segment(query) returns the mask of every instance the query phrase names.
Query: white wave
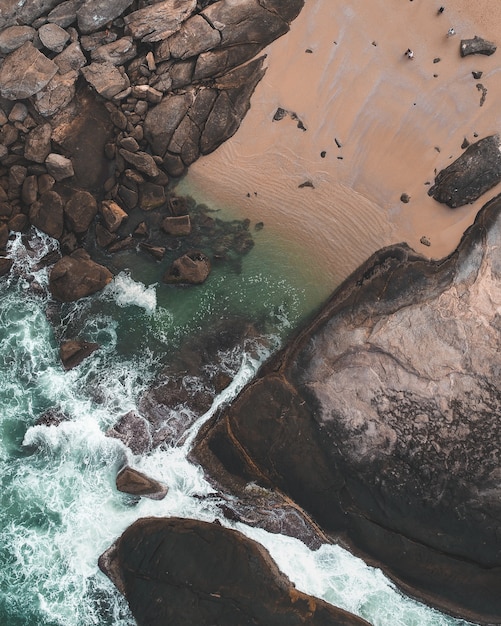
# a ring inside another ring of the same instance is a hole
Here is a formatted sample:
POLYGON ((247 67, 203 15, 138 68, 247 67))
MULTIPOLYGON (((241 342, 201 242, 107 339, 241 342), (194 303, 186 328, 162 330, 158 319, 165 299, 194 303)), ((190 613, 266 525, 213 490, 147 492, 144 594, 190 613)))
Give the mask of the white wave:
POLYGON ((120 272, 106 288, 105 293, 113 298, 120 307, 135 306, 141 307, 150 315, 154 313, 157 305, 156 284, 146 286, 142 283, 133 279, 128 272, 120 272))

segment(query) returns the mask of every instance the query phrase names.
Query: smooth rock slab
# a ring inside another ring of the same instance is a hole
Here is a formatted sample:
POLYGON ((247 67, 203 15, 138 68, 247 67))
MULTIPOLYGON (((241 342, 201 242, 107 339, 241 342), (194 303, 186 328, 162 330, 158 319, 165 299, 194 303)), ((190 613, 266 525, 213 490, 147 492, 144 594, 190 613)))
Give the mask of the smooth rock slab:
POLYGON ((28 98, 43 89, 57 72, 57 65, 36 49, 31 42, 27 41, 19 48, 7 56, 0 68, 0 94, 4 97, 11 100, 20 100, 28 98))
POLYGON ((257 626, 305 626, 368 626, 366 621, 321 600, 297 591, 288 578, 281 573, 265 548, 240 533, 217 524, 176 518, 145 518, 133 523, 99 560, 99 566, 126 597, 138 625, 161 626, 172 624, 179 626, 240 626, 253 624, 257 626))

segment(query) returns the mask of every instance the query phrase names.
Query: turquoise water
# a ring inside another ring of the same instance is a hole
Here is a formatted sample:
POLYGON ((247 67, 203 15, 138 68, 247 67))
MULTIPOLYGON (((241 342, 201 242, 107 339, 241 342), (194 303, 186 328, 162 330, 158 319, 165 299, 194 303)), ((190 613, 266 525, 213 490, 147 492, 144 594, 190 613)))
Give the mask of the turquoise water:
MULTIPOLYGON (((217 398, 214 407, 231 399, 255 373, 260 363, 318 302, 318 289, 305 286, 291 259, 274 260, 258 242, 244 260, 241 273, 218 265, 205 285, 190 289, 174 289, 158 283, 158 274, 147 263, 127 272, 128 257, 122 257, 123 268, 105 291, 80 303, 65 305, 51 324, 46 317, 52 310, 46 291, 36 296, 29 287, 33 277, 45 290, 47 279, 45 270, 36 271, 36 261, 57 244, 34 232, 29 255, 17 239, 12 244, 10 254, 15 260, 15 275, 0 280, 0 626, 132 626, 134 622, 123 599, 97 567, 97 558, 132 521, 146 515, 175 515, 211 520, 220 515, 213 499, 200 499, 212 491, 199 468, 186 461, 187 448, 201 421, 195 423, 183 447, 158 449, 141 457, 132 455, 120 442, 103 434, 119 417, 136 406, 140 393, 150 385, 161 368, 170 362, 183 340, 211 327, 221 317, 239 315, 258 321, 262 339, 253 343, 252 350, 222 355, 234 382, 217 398), (115 474, 124 461, 169 485, 169 493, 163 501, 134 501, 115 490, 115 474), (77 368, 64 373, 58 357, 59 340, 76 336, 100 343, 101 348, 77 368), (69 418, 58 426, 36 426, 35 421, 48 409, 55 409, 69 418)), ((239 529, 264 544, 297 587, 357 613, 376 625, 454 625, 464 624, 402 596, 384 576, 337 546, 325 546, 313 553, 297 540, 236 524, 239 529)))

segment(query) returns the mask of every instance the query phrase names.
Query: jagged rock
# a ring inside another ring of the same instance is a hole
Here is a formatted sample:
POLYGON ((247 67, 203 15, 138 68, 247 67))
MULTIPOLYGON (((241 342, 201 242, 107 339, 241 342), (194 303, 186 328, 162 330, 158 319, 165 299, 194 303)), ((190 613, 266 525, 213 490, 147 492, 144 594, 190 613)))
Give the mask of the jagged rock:
POLYGON ((9 258, 3 257, 0 256, 0 277, 8 274, 13 264, 13 260, 9 258))
POLYGON ((35 107, 40 114, 44 117, 51 117, 59 111, 64 109, 73 99, 75 95, 75 84, 79 74, 75 70, 71 70, 62 75, 57 73, 45 87, 36 94, 35 99, 35 107))
POLYGON ((127 213, 114 201, 102 201, 100 210, 105 226, 110 233, 114 233, 118 230, 120 226, 128 217, 127 213))
POLYGON ((174 261, 164 276, 163 281, 169 284, 203 284, 209 275, 211 270, 211 266, 209 258, 203 253, 199 251, 190 251, 185 254, 174 261))
POLYGON ((78 234, 87 232, 88 229, 97 213, 97 204, 93 195, 85 191, 75 191, 67 202, 64 208, 66 219, 71 230, 78 234))
POLYGON ((27 160, 35 161, 37 163, 44 163, 51 150, 51 139, 52 129, 50 123, 46 123, 35 127, 27 136, 25 144, 25 148, 24 155, 27 160))
POLYGON ((138 10, 124 17, 127 29, 134 39, 140 39, 146 42, 153 42, 164 40, 177 31, 180 25, 196 8, 196 0, 165 0, 138 10))
POLYGON ((40 426, 44 426, 49 427, 54 426, 58 426, 62 423, 70 419, 61 409, 57 407, 53 407, 44 412, 35 422, 35 425, 40 426))
POLYGON ((438 201, 446 204, 453 209, 475 201, 484 193, 501 181, 501 141, 499 135, 493 135, 482 139, 470 145, 463 154, 447 167, 437 174, 434 185, 430 187, 428 194, 438 201))
POLYGON ((120 16, 133 2, 133 0, 107 0, 103 2, 103 0, 85 0, 83 4, 77 11, 78 27, 81 33, 86 34, 93 33, 120 16))
POLYGON ((221 43, 221 33, 204 18, 200 15, 194 15, 182 24, 181 28, 166 41, 168 48, 170 57, 177 59, 186 59, 215 48, 221 43))
POLYGON ((95 351, 99 349, 99 344, 97 343, 80 340, 65 340, 60 345, 60 358, 64 368, 67 370, 71 369, 77 366, 95 351))
POLYGON ((30 222, 37 228, 54 238, 59 239, 63 233, 64 221, 63 203, 59 194, 54 191, 47 191, 41 195, 39 200, 33 203, 30 208, 29 214, 30 222))
POLYGON ((48 22, 56 24, 62 28, 68 27, 76 21, 76 12, 83 3, 84 0, 65 0, 59 4, 48 14, 47 18, 48 22))
POLYGON ((142 237, 148 237, 149 235, 149 230, 147 225, 145 221, 141 222, 140 222, 134 231, 133 235, 135 236, 142 237))
POLYGON ((67 46, 65 50, 55 57, 53 60, 59 68, 59 73, 63 75, 73 70, 78 72, 80 69, 86 65, 87 61, 78 42, 73 42, 67 46))
POLYGON ((118 36, 113 30, 106 29, 106 30, 98 32, 93 33, 90 35, 85 35, 80 38, 80 42, 82 47, 85 51, 90 52, 98 47, 117 40, 118 36))
POLYGON ((149 110, 146 116, 144 124, 144 130, 145 136, 155 154, 163 157, 171 140, 172 136, 182 120, 188 112, 193 102, 194 96, 192 91, 182 94, 174 94, 166 96, 159 105, 149 110))
POLYGON ((217 624, 223 626, 258 624, 269 626, 297 626, 307 623, 312 626, 343 626, 368 625, 366 621, 321 600, 297 591, 287 577, 282 574, 264 547, 234 530, 212 523, 176 518, 144 518, 131 525, 108 551, 99 558, 99 566, 126 597, 137 623, 158 626, 168 623, 185 626, 217 624))
POLYGON ((152 442, 149 425, 146 419, 134 411, 131 411, 124 415, 117 421, 113 427, 106 432, 106 436, 112 437, 118 439, 131 450, 133 454, 137 455, 144 454, 151 450, 152 442))
POLYGON ((96 240, 99 246, 103 248, 107 248, 107 246, 114 242, 119 236, 114 233, 112 233, 105 228, 105 227, 100 224, 96 224, 96 230, 95 228, 96 236, 96 240))
POLYGON ((136 207, 138 202, 139 196, 138 192, 129 188, 123 184, 118 187, 118 195, 120 199, 128 209, 132 209, 136 207))
POLYGON ((215 85, 219 92, 218 96, 210 112, 201 135, 200 144, 200 154, 207 154, 213 151, 236 132, 250 107, 250 98, 257 84, 264 75, 266 69, 263 69, 264 57, 260 57, 241 67, 235 69, 217 80, 215 85))
POLYGON ((162 229, 168 234, 172 236, 188 236, 191 232, 191 221, 189 215, 182 215, 184 216, 167 217, 163 219, 162 225, 162 229))
POLYGON ((126 162, 131 164, 141 172, 152 178, 159 176, 160 172, 152 156, 143 151, 133 152, 121 148, 118 153, 124 158, 126 162))
POLYGON ((9 113, 8 120, 14 123, 17 122, 23 123, 26 119, 28 112, 27 106, 23 103, 19 102, 16 102, 9 113))
POLYGON ((198 81, 213 77, 217 77, 226 73, 230 70, 244 63, 252 58, 262 50, 263 45, 259 44, 243 44, 236 46, 213 50, 205 53, 201 53, 197 58, 192 74, 192 81, 198 81))
POLYGON ((0 53, 4 54, 8 54, 19 48, 21 46, 28 41, 32 41, 36 33, 35 29, 29 26, 14 25, 0 32, 0 53))
POLYGON ((428 261, 404 246, 392 246, 377 253, 339 288, 315 319, 298 333, 288 346, 273 358, 221 416, 199 434, 195 455, 208 468, 224 466, 230 474, 278 487, 309 511, 324 529, 344 539, 373 563, 377 563, 411 595, 473 622, 496 623, 501 622, 501 558, 499 464, 498 451, 501 446, 499 360, 500 351, 499 306, 501 299, 501 261, 498 253, 501 237, 501 195, 483 209, 455 252, 444 260, 428 261))
POLYGON ((474 54, 492 55, 496 50, 497 48, 495 44, 486 40, 485 40, 480 37, 476 36, 472 39, 461 40, 460 45, 460 53, 462 57, 474 54))
POLYGON ((117 67, 109 63, 100 63, 94 62, 89 65, 82 68, 82 73, 86 79, 102 97, 108 99, 112 98, 130 86, 129 80, 126 74, 122 74, 117 67))
POLYGON ((0 30, 15 23, 24 24, 32 24, 35 19, 48 12, 58 4, 60 0, 32 0, 25 2, 19 2, 19 0, 2 0, 2 10, 0 16, 0 30))
POLYGON ((106 248, 111 253, 119 252, 120 251, 130 249, 135 247, 136 243, 132 236, 129 236, 122 239, 117 240, 106 248))
POLYGON ((56 24, 52 23, 48 23, 41 26, 38 31, 38 35, 43 46, 49 50, 58 53, 62 52, 66 44, 70 38, 70 35, 62 28, 56 24))
POLYGON ((28 41, 7 56, 0 68, 0 95, 10 100, 22 100, 28 98, 44 88, 57 72, 57 65, 36 49, 31 42, 28 41))
POLYGON ((136 496, 147 497, 156 500, 161 500, 167 495, 168 489, 165 485, 151 478, 139 471, 126 465, 118 473, 116 479, 116 486, 119 491, 136 496))
POLYGON ((45 163, 48 173, 57 181, 61 181, 74 175, 73 166, 71 160, 64 156, 56 153, 51 153, 46 157, 45 163))
POLYGON ((49 288, 54 298, 62 302, 67 302, 74 301, 93 294, 103 289, 112 279, 112 274, 107 268, 92 261, 87 253, 80 248, 69 256, 65 256, 54 265, 50 273, 49 280, 49 288))
POLYGON ((140 207, 144 210, 151 210, 161 206, 166 203, 165 190, 163 186, 147 182, 140 185, 140 207))
POLYGON ((91 53, 91 59, 95 62, 106 62, 115 65, 122 65, 128 61, 134 59, 137 53, 136 47, 131 37, 124 37, 113 42, 95 48, 91 53))
MULTIPOLYGON (((140 248, 152 256, 155 260, 159 261, 163 259, 166 251, 165 247, 152 245, 146 242, 142 242, 144 243, 140 243, 140 248)), ((136 237, 138 234, 136 231, 134 234, 136 237)))

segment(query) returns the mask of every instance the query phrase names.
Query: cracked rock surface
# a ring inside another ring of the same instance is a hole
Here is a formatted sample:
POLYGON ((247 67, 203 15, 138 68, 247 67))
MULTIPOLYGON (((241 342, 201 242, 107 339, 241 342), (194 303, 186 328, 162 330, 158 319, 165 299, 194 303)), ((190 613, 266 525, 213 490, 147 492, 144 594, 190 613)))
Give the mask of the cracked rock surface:
POLYGON ((222 472, 283 490, 310 513, 322 528, 386 570, 406 591, 446 611, 484 624, 501 622, 501 480, 501 385, 501 199, 500 195, 485 206, 455 252, 442 262, 427 261, 404 246, 392 246, 377 253, 341 286, 318 316, 292 340, 284 351, 272 359, 226 411, 200 434, 195 454, 211 472, 222 472))

